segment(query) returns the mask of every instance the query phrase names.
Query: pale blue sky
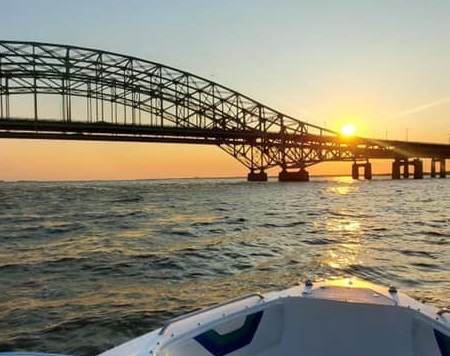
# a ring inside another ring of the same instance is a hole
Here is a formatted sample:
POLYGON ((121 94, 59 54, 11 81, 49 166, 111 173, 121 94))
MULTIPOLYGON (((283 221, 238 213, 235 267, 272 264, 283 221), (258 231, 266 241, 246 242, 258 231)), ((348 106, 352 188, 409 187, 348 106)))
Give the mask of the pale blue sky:
POLYGON ((5 39, 43 41, 97 48, 135 56, 169 65, 206 77, 245 94, 278 110, 314 124, 337 130, 347 121, 355 121, 359 135, 393 139, 405 139, 407 134, 410 141, 450 142, 450 0, 317 0, 313 1, 293 0, 75 0, 0 0, 0 38, 5 39))

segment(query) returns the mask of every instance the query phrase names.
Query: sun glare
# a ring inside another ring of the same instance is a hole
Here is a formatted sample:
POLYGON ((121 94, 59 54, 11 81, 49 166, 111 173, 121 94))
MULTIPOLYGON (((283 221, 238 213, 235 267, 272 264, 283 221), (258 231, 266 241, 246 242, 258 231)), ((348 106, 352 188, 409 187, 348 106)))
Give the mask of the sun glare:
POLYGON ((341 133, 345 136, 353 136, 355 134, 356 130, 356 129, 355 125, 349 123, 349 124, 344 125, 341 129, 341 133))

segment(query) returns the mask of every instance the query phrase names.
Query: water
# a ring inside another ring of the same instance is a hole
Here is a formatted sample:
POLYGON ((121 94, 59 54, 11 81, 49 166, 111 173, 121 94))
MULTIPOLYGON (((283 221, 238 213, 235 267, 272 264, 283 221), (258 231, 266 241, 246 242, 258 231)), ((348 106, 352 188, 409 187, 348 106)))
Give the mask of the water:
POLYGON ((0 183, 0 350, 27 350, 83 355, 92 355, 160 326, 163 321, 185 312, 249 292, 274 290, 291 286, 308 278, 315 279, 354 276, 385 285, 394 285, 414 297, 437 306, 450 306, 450 179, 352 181, 346 178, 316 178, 308 183, 249 183, 239 179, 143 181, 128 182, 0 183))

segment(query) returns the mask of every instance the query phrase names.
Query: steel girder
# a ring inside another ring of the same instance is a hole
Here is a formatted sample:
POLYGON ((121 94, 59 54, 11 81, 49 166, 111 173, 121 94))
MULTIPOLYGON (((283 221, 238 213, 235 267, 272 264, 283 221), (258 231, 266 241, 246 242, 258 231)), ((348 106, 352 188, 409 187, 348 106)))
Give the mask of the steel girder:
POLYGON ((0 137, 34 137, 39 138, 102 139, 140 141, 201 143, 218 145, 251 170, 263 170, 278 166, 285 169, 300 168, 324 161, 351 160, 355 158, 351 145, 338 140, 335 132, 297 120, 219 84, 175 68, 137 58, 99 50, 64 45, 30 42, 0 41, 0 137), (16 96, 31 97, 32 114, 23 115, 15 108, 12 98, 16 96), (58 105, 59 115, 42 114, 46 106, 58 105))

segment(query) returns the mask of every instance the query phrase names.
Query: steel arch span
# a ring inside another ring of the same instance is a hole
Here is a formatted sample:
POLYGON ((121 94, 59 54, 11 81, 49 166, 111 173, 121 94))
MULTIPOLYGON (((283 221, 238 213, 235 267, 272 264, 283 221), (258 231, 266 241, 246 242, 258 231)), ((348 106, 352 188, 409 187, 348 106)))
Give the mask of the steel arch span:
POLYGON ((0 137, 61 139, 110 140, 215 144, 237 159, 252 172, 265 170, 277 166, 287 169, 302 168, 323 161, 332 160, 353 159, 353 154, 334 139, 338 136, 335 132, 297 120, 217 83, 172 67, 133 57, 99 50, 66 45, 31 42, 0 41, 0 137))

